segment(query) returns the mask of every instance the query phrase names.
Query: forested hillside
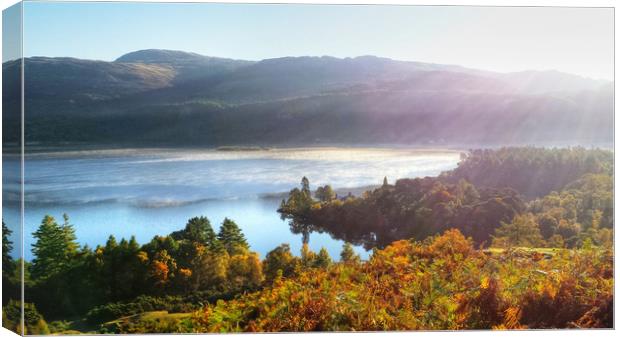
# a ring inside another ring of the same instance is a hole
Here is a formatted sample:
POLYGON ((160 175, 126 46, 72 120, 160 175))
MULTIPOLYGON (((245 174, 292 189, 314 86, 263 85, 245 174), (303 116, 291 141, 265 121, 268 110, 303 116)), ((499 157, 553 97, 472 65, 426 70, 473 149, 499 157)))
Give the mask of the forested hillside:
MULTIPOLYGON (((595 143, 609 144, 612 140, 613 83, 554 72, 527 72, 503 74, 446 65, 401 61, 371 56, 341 59, 332 57, 287 57, 263 60, 257 62, 210 57, 184 52, 160 50, 145 50, 127 54, 112 62, 40 57, 28 58, 24 60, 26 123, 26 141, 44 145, 63 143, 121 145, 198 145, 203 146, 265 144, 277 145, 379 143, 430 145, 444 144, 464 146, 471 145, 595 143)), ((4 113, 5 143, 14 143, 18 138, 19 114, 4 113)), ((4 83, 19 82, 19 62, 11 61, 3 64, 4 83)), ((8 84, 3 90, 5 111, 18 108, 19 93, 8 84)))

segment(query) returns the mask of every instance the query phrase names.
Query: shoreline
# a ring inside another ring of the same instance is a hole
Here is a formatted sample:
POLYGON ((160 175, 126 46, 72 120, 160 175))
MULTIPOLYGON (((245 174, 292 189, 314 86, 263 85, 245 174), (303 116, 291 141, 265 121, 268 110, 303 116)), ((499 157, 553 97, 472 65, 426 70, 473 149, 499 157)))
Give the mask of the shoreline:
MULTIPOLYGON (((98 158, 131 157, 139 158, 148 157, 162 157, 186 154, 193 155, 211 155, 220 157, 216 159, 236 159, 243 156, 259 157, 263 156, 276 157, 283 155, 298 153, 330 153, 363 151, 370 152, 403 152, 403 155, 417 155, 421 154, 432 155, 459 154, 468 152, 468 149, 445 148, 435 147, 383 146, 373 145, 371 146, 315 146, 293 147, 277 147, 245 149, 197 148, 188 148, 184 147, 176 148, 161 147, 127 148, 68 148, 61 150, 54 148, 43 148, 25 154, 25 159, 37 159, 41 158, 48 159, 98 158)), ((4 152, 3 158, 20 158, 20 153, 8 153, 4 152)))

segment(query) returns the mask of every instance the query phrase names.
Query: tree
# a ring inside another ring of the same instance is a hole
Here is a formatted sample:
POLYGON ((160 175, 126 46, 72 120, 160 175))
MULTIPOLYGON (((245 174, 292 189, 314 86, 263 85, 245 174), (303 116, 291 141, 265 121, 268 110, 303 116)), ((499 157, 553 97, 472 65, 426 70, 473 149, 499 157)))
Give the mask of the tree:
POLYGON ((297 259, 292 255, 289 244, 282 244, 271 251, 267 254, 263 262, 263 269, 266 280, 273 281, 278 274, 278 270, 280 270, 282 275, 286 277, 293 275, 297 263, 297 259))
POLYGON ((46 215, 37 231, 33 235, 37 240, 33 245, 33 253, 35 257, 32 262, 32 269, 31 273, 34 279, 41 279, 49 277, 67 270, 70 266, 70 261, 76 254, 78 245, 75 241, 75 235, 72 226, 66 224, 62 226, 58 225, 53 217, 46 215))
POLYGON ((332 263, 332 260, 327 250, 326 250, 323 246, 316 257, 315 266, 319 268, 325 268, 329 267, 332 263))
POLYGON ((233 289, 252 288, 259 286, 263 280, 262 265, 257 253, 247 252, 242 254, 238 254, 231 257, 227 272, 228 276, 228 284, 232 286, 233 289))
POLYGON ((3 308, 2 326, 19 334, 26 335, 46 335, 51 333, 46 322, 41 314, 37 310, 33 303, 23 303, 23 308, 24 318, 23 323, 24 331, 22 331, 22 322, 21 318, 22 308, 22 302, 14 300, 10 300, 3 308))
POLYGON ((184 238, 188 240, 193 241, 204 244, 210 247, 214 245, 216 240, 217 240, 216 235, 207 217, 201 216, 189 219, 186 225, 184 232, 184 238))
POLYGON ((336 193, 335 193, 330 185, 327 185, 318 187, 315 193, 315 196, 319 201, 323 202, 327 202, 332 200, 336 198, 336 193))
POLYGON ((539 247, 543 244, 543 239, 538 226, 535 216, 529 213, 515 216, 511 223, 502 222, 500 227, 496 229, 494 239, 495 242, 503 241, 506 245, 511 246, 539 247))
POLYGON ((382 185, 383 187, 387 187, 389 186, 388 181, 386 175, 383 180, 383 184, 382 185))
POLYGON ((74 256, 79 248, 78 242, 77 244, 76 239, 75 230, 69 222, 69 217, 66 213, 62 215, 64 221, 61 227, 63 234, 65 249, 65 253, 67 256, 67 258, 74 256))
POLYGON ((235 222, 227 218, 225 218, 221 226, 217 237, 220 242, 225 248, 229 255, 241 254, 245 252, 249 249, 249 246, 244 235, 241 230, 235 222))
POLYGON ((6 225, 2 220, 2 266, 3 276, 13 271, 14 262, 10 254, 13 248, 13 242, 9 239, 12 232, 6 225))
POLYGON ((341 261, 345 263, 356 263, 360 261, 360 257, 354 252, 353 247, 350 243, 346 242, 344 242, 342 250, 340 256, 341 257, 341 261))
POLYGON ((193 255, 190 267, 192 271, 191 280, 191 287, 196 290, 207 289, 219 286, 220 288, 227 286, 227 272, 229 268, 229 264, 230 258, 228 254, 225 250, 212 250, 200 244, 194 243, 196 251, 193 255))
POLYGON ((312 208, 317 202, 313 200, 310 191, 309 182, 307 178, 303 176, 301 183, 301 189, 297 188, 290 191, 288 199, 282 204, 278 210, 283 220, 289 219, 289 225, 292 232, 297 234, 302 233, 302 243, 308 243, 310 234, 312 230, 312 225, 308 217, 309 217, 312 208))
POLYGON ((301 258, 301 262, 302 266, 306 268, 310 268, 314 266, 316 261, 317 255, 311 250, 310 249, 308 244, 303 242, 302 247, 300 252, 301 258))
POLYGON ((162 250, 155 255, 151 264, 151 276, 153 277, 156 286, 162 289, 167 287, 170 282, 171 278, 173 278, 177 268, 176 262, 173 257, 170 256, 166 250, 162 250))
POLYGON ((308 178, 304 176, 303 178, 302 176, 301 184, 302 190, 301 188, 302 193, 306 194, 306 195, 310 196, 310 189, 309 182, 308 178))

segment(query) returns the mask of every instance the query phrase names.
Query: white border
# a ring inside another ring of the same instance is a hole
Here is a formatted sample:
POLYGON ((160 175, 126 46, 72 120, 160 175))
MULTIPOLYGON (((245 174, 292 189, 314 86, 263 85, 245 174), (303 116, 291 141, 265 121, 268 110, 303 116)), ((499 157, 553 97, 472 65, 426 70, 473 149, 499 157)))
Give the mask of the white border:
MULTIPOLYGON (((500 7, 521 6, 529 6, 538 7, 547 6, 570 7, 608 7, 617 8, 617 2, 610 0, 410 0, 406 1, 400 0, 389 0, 385 1, 377 0, 289 0, 285 1, 251 0, 188 1, 178 0, 134 0, 130 2, 193 2, 242 3, 270 3, 311 4, 376 4, 387 5, 391 4, 408 5, 434 5, 455 6, 459 5, 478 6, 496 6, 500 7)), ((532 336, 610 336, 615 335, 615 330, 549 330, 529 331, 469 331, 447 332, 443 331, 425 332, 380 332, 372 333, 372 336, 449 336, 459 335, 464 336, 519 336, 523 335, 532 336)), ((618 212, 620 201, 615 197, 618 193, 618 187, 615 182, 619 172, 617 165, 615 165, 614 180, 614 219, 618 219, 618 212)), ((0 0, 0 6, 3 10, 18 2, 13 0, 0 0)), ((620 122, 614 117, 614 140, 618 134, 620 122)), ((142 336, 187 336, 184 334, 150 334, 142 336)), ((255 335, 268 336, 278 336, 283 334, 267 333, 259 334, 243 334, 243 336, 255 335)), ((615 298, 614 309, 614 317, 618 316, 619 301, 615 298)), ((337 336, 345 333, 321 332, 321 336, 337 336)), ((97 2, 93 0, 62 0, 66 2, 97 2)), ((618 261, 615 259, 614 277, 617 281, 618 261)), ((0 335, 13 334, 9 331, 0 327, 0 335)), ((617 247, 619 234, 614 230, 614 239, 617 247)), ((614 38, 616 42, 619 27, 615 26, 614 38)), ((301 334, 292 333, 285 335, 298 336, 307 336, 307 333, 301 334)), ((108 0, 105 2, 127 2, 129 1, 108 0)), ((615 294, 618 294, 618 283, 615 283, 615 294)), ((616 45, 614 47, 614 55, 617 60, 616 45)), ((355 335, 362 335, 368 333, 351 333, 355 335)), ((0 121, 0 141, 2 134, 0 121)), ((614 66, 614 76, 617 71, 614 66)), ((619 324, 617 319, 614 324, 619 324)), ((0 205, 2 199, 0 193, 0 205)), ((614 101, 614 112, 616 105, 614 101)), ((617 88, 614 94, 617 95, 617 88)))

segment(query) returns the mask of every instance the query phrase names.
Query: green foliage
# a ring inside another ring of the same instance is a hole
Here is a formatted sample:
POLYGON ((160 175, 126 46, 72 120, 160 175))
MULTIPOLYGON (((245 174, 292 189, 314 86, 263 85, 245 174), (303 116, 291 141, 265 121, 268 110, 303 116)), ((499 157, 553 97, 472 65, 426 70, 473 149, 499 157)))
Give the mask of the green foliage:
POLYGON ((319 186, 315 192, 315 198, 322 202, 325 202, 333 200, 337 197, 335 192, 330 185, 326 185, 324 186, 319 186))
POLYGON ((13 248, 13 243, 9 239, 12 232, 3 221, 2 224, 2 304, 5 305, 12 299, 16 300, 21 298, 21 261, 15 261, 10 254, 13 248))
POLYGON ((353 247, 350 243, 346 242, 344 242, 342 250, 340 255, 341 261, 341 262, 346 263, 356 263, 360 261, 360 257, 354 252, 353 247))
POLYGON ((493 241, 493 246, 502 247, 541 247, 543 244, 543 238, 540 232, 539 227, 533 214, 529 213, 522 215, 518 215, 509 223, 502 222, 500 227, 496 229, 493 241))
POLYGON ((34 279, 43 279, 66 271, 70 266, 71 260, 77 252, 78 245, 77 245, 73 227, 66 221, 62 226, 58 225, 53 217, 49 216, 45 216, 39 228, 32 236, 37 239, 32 250, 35 257, 32 262, 31 272, 34 279))
POLYGON ((306 177, 303 177, 301 181, 301 189, 296 188, 290 191, 287 200, 282 202, 281 206, 278 210, 283 220, 288 219, 290 227, 292 232, 298 234, 302 234, 302 239, 303 243, 307 243, 309 240, 309 235, 313 228, 313 224, 309 218, 309 213, 316 202, 311 195, 309 181, 306 177))
POLYGON ((10 254, 13 248, 13 242, 9 239, 12 232, 6 225, 2 220, 2 269, 3 273, 10 273, 14 267, 14 262, 10 254))
POLYGON ((332 264, 332 260, 327 250, 323 247, 322 247, 316 257, 315 263, 314 265, 318 268, 326 268, 330 266, 332 264))
MULTIPOLYGON (((211 228, 207 217, 198 217, 190 219, 185 229, 166 236, 156 236, 147 244, 140 246, 134 237, 118 240, 111 235, 103 246, 98 246, 93 250, 85 246, 80 249, 75 242, 75 236, 67 217, 61 227, 49 216, 44 218, 41 226, 35 234, 38 239, 33 248, 35 259, 27 271, 26 295, 28 300, 37 303, 37 307, 49 318, 59 320, 82 315, 92 309, 91 317, 101 317, 108 313, 135 311, 136 306, 143 306, 149 310, 160 310, 175 311, 170 305, 155 305, 147 306, 145 300, 140 299, 137 304, 125 304, 140 296, 153 296, 160 298, 172 295, 183 296, 200 293, 219 294, 217 298, 258 288, 264 281, 261 262, 256 253, 251 252, 239 227, 233 221, 226 219, 220 231, 220 241, 211 228), (110 308, 94 310, 93 307, 105 307, 105 303, 112 303, 110 308), (33 271, 31 283, 28 271, 33 271)), ((19 276, 14 283, 19 291, 19 276)), ((13 285, 12 278, 5 285, 13 285)))
POLYGON ((345 199, 321 202, 306 198, 297 188, 290 192, 289 198, 279 210, 283 218, 290 219, 289 225, 294 233, 307 233, 313 230, 327 231, 335 238, 362 245, 369 249, 373 247, 383 247, 396 240, 413 238, 422 239, 440 232, 446 228, 455 227, 460 229, 479 243, 490 244, 490 236, 501 221, 509 221, 524 209, 525 205, 515 191, 487 189, 479 191, 472 185, 463 180, 455 184, 444 184, 437 178, 427 178, 404 179, 398 180, 395 185, 384 186, 365 193, 360 197, 349 196, 345 199))
POLYGON ((202 216, 200 217, 196 217, 189 219, 184 230, 178 238, 180 238, 210 246, 214 245, 217 239, 214 231, 208 218, 202 216))
POLYGON ((227 218, 225 218, 220 228, 217 238, 225 248, 229 255, 241 254, 245 252, 250 248, 241 230, 235 222, 227 218))
POLYGON ((110 334, 110 333, 119 334, 133 334, 156 333, 179 333, 188 332, 188 327, 186 321, 192 315, 188 313, 169 313, 166 311, 154 311, 120 318, 106 323, 101 326, 99 333, 110 334))
POLYGON ((299 259, 292 255, 289 244, 282 244, 271 251, 267 253, 266 257, 263 262, 263 268, 266 280, 271 283, 279 275, 286 277, 292 276, 295 271, 295 266, 299 263, 299 259))
POLYGON ((86 315, 86 320, 91 324, 101 324, 115 319, 120 317, 129 316, 151 311, 167 311, 173 313, 188 312, 195 311, 212 298, 216 298, 225 295, 217 292, 202 292, 189 296, 169 296, 157 297, 141 295, 131 301, 125 302, 114 302, 92 308, 86 315))
POLYGON ((22 331, 21 316, 21 301, 11 300, 2 308, 3 323, 2 326, 19 334, 40 335, 50 334, 48 326, 42 315, 38 311, 33 303, 24 303, 23 312, 24 310, 24 331, 22 331))
POLYGON ((543 196, 553 191, 558 191, 586 174, 603 174, 611 175, 613 171, 613 155, 610 151, 578 147, 570 148, 557 148, 549 149, 545 148, 527 147, 513 148, 509 147, 495 150, 488 149, 482 150, 471 150, 465 160, 460 162, 456 169, 442 174, 441 178, 446 181, 454 183, 461 179, 465 179, 479 188, 511 188, 530 198, 543 196))

